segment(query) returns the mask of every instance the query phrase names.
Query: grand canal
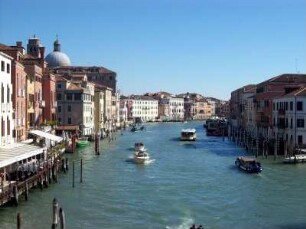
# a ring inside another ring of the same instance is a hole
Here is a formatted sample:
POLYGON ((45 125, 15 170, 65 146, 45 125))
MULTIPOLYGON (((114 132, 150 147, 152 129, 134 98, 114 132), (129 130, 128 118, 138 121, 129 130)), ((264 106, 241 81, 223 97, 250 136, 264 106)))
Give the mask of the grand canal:
POLYGON ((73 155, 67 155, 70 160, 70 168, 67 175, 60 174, 59 184, 53 184, 48 189, 40 190, 31 190, 28 202, 22 200, 18 207, 8 206, 0 208, 0 228, 16 228, 16 213, 21 212, 23 228, 51 228, 52 218, 52 201, 54 197, 58 200, 60 206, 64 209, 66 217, 66 227, 70 229, 100 229, 141 229, 148 228, 189 229, 192 223, 201 224, 208 228, 253 228, 306 228, 306 164, 286 165, 274 160, 259 158, 263 166, 263 172, 258 175, 247 174, 240 171, 234 166, 235 156, 247 154, 244 150, 235 144, 225 139, 214 137, 207 137, 201 122, 191 122, 186 124, 176 123, 147 124, 145 131, 133 133, 125 130, 122 135, 118 132, 115 140, 109 143, 106 139, 101 144, 101 153, 98 157, 94 153, 94 144, 73 155), (147 165, 135 165, 128 160, 132 154, 133 143, 143 141, 154 161, 147 165), (194 126, 197 130, 198 141, 188 143, 178 141, 180 129, 194 126), (75 188, 72 187, 72 175, 71 164, 75 160, 76 176, 75 188), (83 183, 79 183, 80 157, 84 159, 83 176, 83 183))

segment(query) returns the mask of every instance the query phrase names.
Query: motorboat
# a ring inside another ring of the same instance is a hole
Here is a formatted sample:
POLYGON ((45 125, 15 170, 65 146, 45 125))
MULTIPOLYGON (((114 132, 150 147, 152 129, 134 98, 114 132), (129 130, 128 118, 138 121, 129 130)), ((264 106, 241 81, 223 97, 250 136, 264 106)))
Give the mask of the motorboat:
POLYGON ((284 163, 293 164, 298 163, 302 163, 306 162, 306 154, 295 154, 297 155, 289 156, 285 157, 283 161, 284 163))
POLYGON ((181 131, 181 135, 180 140, 185 141, 195 141, 196 139, 196 131, 193 127, 192 129, 182 129, 181 131))
POLYGON ((89 145, 88 137, 81 137, 77 139, 76 142, 76 146, 79 147, 83 147, 89 145))
POLYGON ((145 148, 143 143, 141 142, 136 142, 134 145, 134 150, 137 151, 145 151, 145 148))
POLYGON ((148 153, 144 150, 138 150, 140 151, 136 151, 134 155, 134 158, 133 159, 135 163, 139 164, 143 164, 151 160, 150 159, 150 158, 148 153))
POLYGON ((257 162, 255 158, 251 157, 241 156, 242 157, 238 157, 235 162, 235 165, 242 170, 247 172, 250 173, 260 173, 262 170, 261 164, 258 162, 257 162))

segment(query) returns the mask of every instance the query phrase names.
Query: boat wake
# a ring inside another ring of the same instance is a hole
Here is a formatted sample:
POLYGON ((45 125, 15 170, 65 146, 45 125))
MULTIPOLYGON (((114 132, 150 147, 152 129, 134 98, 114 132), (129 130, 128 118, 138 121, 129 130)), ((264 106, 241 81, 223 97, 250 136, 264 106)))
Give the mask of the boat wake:
POLYGON ((166 229, 189 229, 192 224, 194 223, 193 219, 189 218, 185 218, 181 224, 177 226, 166 226, 166 229))
MULTIPOLYGON (((130 155, 129 158, 126 159, 126 162, 137 164, 138 164, 140 163, 136 163, 134 160, 133 155, 130 155)), ((146 164, 151 164, 155 162, 155 159, 150 159, 148 160, 143 163, 143 164, 148 165, 146 164)))

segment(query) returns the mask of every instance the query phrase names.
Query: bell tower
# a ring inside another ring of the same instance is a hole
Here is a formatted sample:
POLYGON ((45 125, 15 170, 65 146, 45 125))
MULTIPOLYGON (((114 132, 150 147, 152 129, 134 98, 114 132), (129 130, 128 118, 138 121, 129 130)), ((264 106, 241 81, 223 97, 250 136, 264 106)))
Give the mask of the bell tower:
POLYGON ((28 41, 27 48, 27 53, 37 58, 40 58, 41 57, 40 48, 41 44, 40 46, 40 41, 39 39, 35 37, 35 34, 32 39, 31 37, 28 41))

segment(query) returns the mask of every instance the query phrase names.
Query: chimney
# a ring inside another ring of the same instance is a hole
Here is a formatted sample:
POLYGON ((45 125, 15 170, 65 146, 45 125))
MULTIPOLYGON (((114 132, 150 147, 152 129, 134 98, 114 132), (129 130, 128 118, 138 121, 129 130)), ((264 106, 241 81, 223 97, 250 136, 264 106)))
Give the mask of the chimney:
POLYGON ((16 44, 17 47, 20 48, 22 47, 22 41, 17 41, 16 44))

